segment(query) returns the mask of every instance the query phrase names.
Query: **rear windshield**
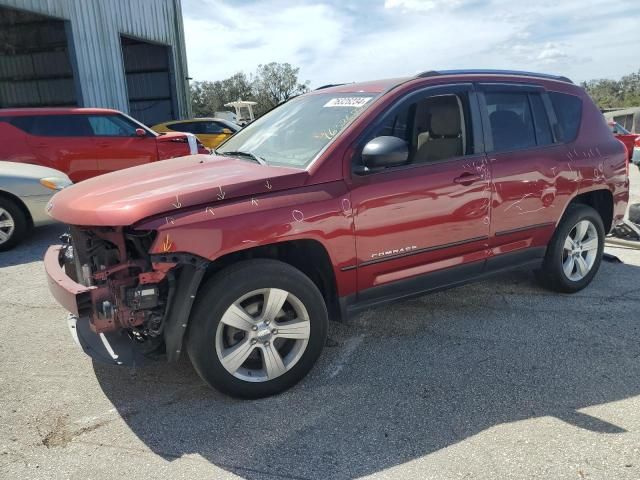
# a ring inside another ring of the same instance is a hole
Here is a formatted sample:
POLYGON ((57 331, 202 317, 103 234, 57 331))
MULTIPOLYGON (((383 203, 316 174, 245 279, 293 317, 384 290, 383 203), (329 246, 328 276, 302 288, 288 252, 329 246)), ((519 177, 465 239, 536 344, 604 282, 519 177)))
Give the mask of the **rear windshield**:
POLYGON ((261 158, 268 164, 305 168, 327 144, 358 117, 373 101, 377 94, 351 93, 337 94, 327 93, 301 96, 293 99, 266 114, 237 133, 215 151, 219 154, 238 152, 246 152, 261 158))

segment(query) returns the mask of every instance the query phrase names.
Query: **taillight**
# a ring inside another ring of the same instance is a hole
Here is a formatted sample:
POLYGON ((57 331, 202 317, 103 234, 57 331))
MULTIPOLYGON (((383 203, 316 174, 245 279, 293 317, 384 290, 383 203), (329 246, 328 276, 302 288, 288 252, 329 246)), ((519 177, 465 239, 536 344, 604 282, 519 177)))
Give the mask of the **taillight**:
POLYGON ((635 140, 634 144, 636 148, 640 148, 640 136, 637 136, 635 139, 635 140))

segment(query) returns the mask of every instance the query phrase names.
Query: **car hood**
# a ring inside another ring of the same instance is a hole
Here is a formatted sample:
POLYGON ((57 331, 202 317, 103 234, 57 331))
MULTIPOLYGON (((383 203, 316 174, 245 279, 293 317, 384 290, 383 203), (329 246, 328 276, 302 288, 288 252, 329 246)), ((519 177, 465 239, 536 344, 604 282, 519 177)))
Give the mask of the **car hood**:
POLYGON ((53 218, 67 224, 93 226, 122 226, 131 225, 147 217, 192 206, 219 203, 234 198, 291 188, 304 185, 309 175, 305 170, 283 167, 265 166, 245 160, 211 155, 191 155, 117 171, 81 182, 60 192, 54 196, 47 208, 53 218))
POLYGON ((32 164, 4 161, 0 161, 0 177, 21 178, 30 178, 38 181, 42 178, 53 177, 65 179, 69 179, 66 174, 52 168, 32 164))
POLYGON ((54 191, 42 185, 39 180, 46 178, 54 180, 58 185, 63 186, 71 185, 71 180, 64 173, 54 169, 37 165, 23 163, 0 161, 0 192, 7 192, 20 198, 41 196, 42 198, 54 195, 54 191))

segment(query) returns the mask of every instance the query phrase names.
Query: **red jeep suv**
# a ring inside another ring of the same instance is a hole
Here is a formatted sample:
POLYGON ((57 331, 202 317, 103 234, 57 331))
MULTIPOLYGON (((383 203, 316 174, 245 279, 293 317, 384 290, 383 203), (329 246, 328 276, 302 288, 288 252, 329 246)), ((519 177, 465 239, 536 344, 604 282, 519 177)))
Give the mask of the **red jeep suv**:
POLYGON ((536 268, 543 285, 558 292, 576 292, 589 285, 601 263, 605 234, 623 218, 628 198, 628 161, 622 144, 613 136, 597 107, 583 90, 564 77, 523 72, 481 71, 429 71, 415 77, 324 87, 284 103, 234 135, 212 155, 199 155, 137 167, 80 183, 56 194, 48 208, 52 217, 71 226, 64 245, 50 247, 44 259, 52 294, 70 312, 69 325, 76 340, 92 357, 115 364, 139 364, 154 358, 177 359, 185 347, 196 370, 207 383, 233 396, 256 398, 280 392, 301 379, 312 367, 324 346, 329 318, 339 320, 364 309, 435 290, 461 285, 514 267, 536 268))
POLYGON ((22 108, 18 109, 0 109, 0 160, 37 164, 64 172, 75 182, 113 171, 165 159, 197 153, 208 153, 194 136, 190 141, 188 135, 181 133, 170 133, 159 135, 130 117, 116 110, 93 108, 22 108))

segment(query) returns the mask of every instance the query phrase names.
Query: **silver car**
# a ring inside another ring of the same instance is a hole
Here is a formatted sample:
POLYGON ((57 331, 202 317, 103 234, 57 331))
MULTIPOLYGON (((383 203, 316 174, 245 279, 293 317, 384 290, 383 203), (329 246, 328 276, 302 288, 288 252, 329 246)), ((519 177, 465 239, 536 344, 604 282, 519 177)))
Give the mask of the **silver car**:
POLYGON ((28 164, 0 161, 0 251, 9 250, 20 242, 29 232, 34 227, 53 222, 46 212, 46 205, 53 194, 73 183, 64 173, 50 168, 28 164))

